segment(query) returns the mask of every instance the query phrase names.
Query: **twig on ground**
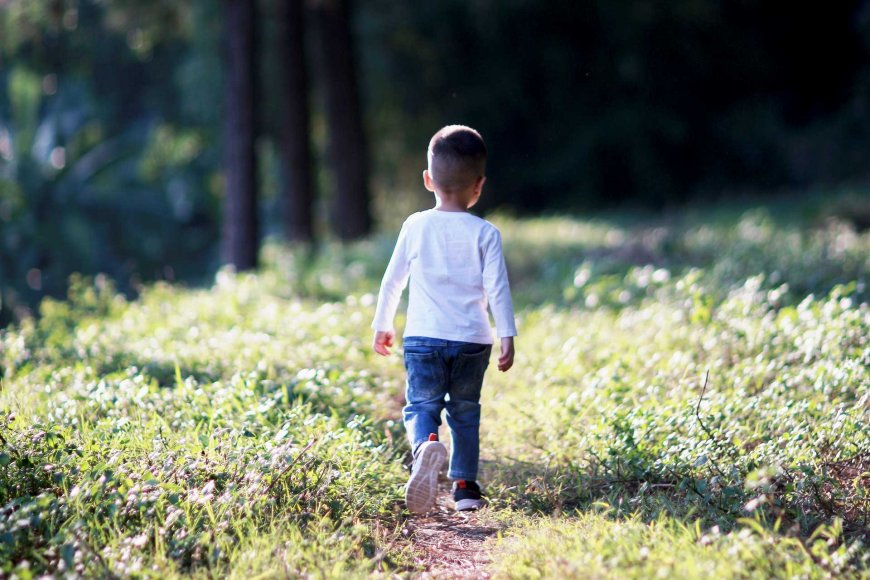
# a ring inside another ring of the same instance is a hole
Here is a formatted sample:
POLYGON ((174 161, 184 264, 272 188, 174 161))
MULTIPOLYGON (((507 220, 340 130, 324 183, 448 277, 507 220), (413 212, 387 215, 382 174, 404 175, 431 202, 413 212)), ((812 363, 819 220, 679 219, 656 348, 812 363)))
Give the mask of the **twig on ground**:
POLYGON ((166 443, 166 440, 163 434, 162 429, 162 425, 158 425, 158 433, 160 441, 164 451, 168 451, 168 447, 166 443))
POLYGON ((281 472, 270 484, 262 494, 268 495, 273 488, 300 459, 317 441, 319 439, 315 437, 300 452, 281 472))
MULTIPOLYGON (((705 377, 701 393, 695 409, 695 415, 700 425, 707 435, 717 448, 721 449, 721 444, 710 429, 705 424, 700 415, 700 406, 706 391, 709 375, 709 369, 705 373, 705 377)), ((716 461, 711 459, 711 463, 715 470, 723 479, 727 479, 727 477, 716 461)))

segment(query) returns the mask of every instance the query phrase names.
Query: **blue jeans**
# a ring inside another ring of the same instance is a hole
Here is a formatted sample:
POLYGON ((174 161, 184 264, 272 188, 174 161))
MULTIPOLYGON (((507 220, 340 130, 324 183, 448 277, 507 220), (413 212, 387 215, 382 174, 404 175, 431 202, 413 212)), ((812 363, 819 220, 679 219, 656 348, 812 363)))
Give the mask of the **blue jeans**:
POLYGON ((403 420, 412 449, 428 439, 430 433, 438 433, 438 428, 441 424, 441 412, 446 408, 446 415, 452 438, 452 448, 448 475, 452 479, 473 480, 477 478, 479 455, 480 393, 492 349, 491 345, 421 337, 405 337, 404 342, 404 359, 408 377, 406 392, 406 405, 403 409, 403 420))

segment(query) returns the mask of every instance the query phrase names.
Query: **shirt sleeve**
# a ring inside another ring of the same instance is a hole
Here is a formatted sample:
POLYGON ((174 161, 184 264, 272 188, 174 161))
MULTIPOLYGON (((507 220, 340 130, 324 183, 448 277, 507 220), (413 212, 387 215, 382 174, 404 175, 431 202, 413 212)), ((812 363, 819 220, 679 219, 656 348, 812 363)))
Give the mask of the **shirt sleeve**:
POLYGON ((381 283, 375 316, 371 326, 375 331, 385 331, 393 329, 393 322, 402 293, 408 282, 410 270, 410 256, 408 250, 407 238, 408 220, 402 226, 397 242, 381 283))
POLYGON ((515 321, 507 271, 502 250, 501 236, 498 230, 493 229, 493 233, 488 238, 484 246, 483 277, 484 288, 489 302, 489 306, 495 321, 498 338, 517 336, 515 321))

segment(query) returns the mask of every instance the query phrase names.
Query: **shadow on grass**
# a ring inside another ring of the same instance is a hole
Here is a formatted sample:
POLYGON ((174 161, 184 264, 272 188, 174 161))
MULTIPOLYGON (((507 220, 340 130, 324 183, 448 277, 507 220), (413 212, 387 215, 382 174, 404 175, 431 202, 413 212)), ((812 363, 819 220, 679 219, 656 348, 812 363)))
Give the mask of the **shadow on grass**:
POLYGON ((758 484, 745 485, 746 473, 727 481, 712 468, 704 474, 692 466, 654 467, 661 464, 654 456, 636 457, 630 466, 617 459, 601 460, 590 452, 583 465, 564 463, 549 466, 510 458, 482 462, 482 470, 493 506, 507 507, 530 513, 554 515, 594 509, 603 510, 617 519, 633 515, 648 523, 663 515, 683 521, 700 520, 703 526, 717 526, 724 531, 735 529, 745 517, 754 519, 767 529, 797 537, 807 537, 819 526, 841 521, 845 537, 870 540, 870 501, 866 498, 870 484, 870 454, 860 454, 846 460, 825 462, 813 467, 803 466, 781 472, 758 484))

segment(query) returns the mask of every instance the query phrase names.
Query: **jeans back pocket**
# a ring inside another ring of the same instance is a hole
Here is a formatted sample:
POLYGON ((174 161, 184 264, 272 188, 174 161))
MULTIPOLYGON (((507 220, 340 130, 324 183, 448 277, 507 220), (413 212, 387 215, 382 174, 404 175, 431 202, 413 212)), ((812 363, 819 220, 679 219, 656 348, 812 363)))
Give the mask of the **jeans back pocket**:
POLYGON ((406 398, 409 403, 420 402, 437 398, 445 393, 445 371, 444 364, 439 354, 430 348, 422 347, 416 347, 410 348, 405 346, 404 360, 408 379, 406 398))
POLYGON ((451 399, 461 399, 478 401, 485 373, 488 366, 492 348, 490 345, 474 345, 480 349, 470 348, 467 352, 458 352, 451 371, 451 384, 450 391, 451 399))

